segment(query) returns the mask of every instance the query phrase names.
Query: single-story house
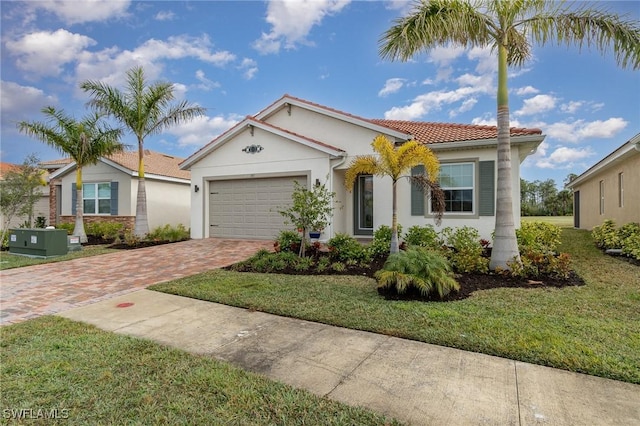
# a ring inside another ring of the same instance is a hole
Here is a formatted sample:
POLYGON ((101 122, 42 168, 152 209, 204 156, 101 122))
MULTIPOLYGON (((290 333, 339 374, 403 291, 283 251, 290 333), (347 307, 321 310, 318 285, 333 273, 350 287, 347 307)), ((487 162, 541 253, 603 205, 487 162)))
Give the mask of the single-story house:
MULTIPOLYGON (((34 206, 31 226, 35 226, 35 221, 37 217, 43 217, 48 218, 49 204, 49 190, 45 187, 39 187, 35 190, 39 193, 39 197, 34 206)), ((0 214, 0 229, 11 228, 16 228, 24 225, 29 219, 27 215, 20 215, 12 217, 10 221, 5 224, 5 219, 4 215, 0 214)), ((3 162, 0 162, 0 184, 4 180, 4 176, 10 171, 19 172, 21 165, 3 162)))
POLYGON ((624 144, 581 174, 566 186, 574 191, 574 227, 589 230, 609 219, 614 221, 619 226, 633 222, 640 223, 640 170, 640 132, 624 144))
MULTIPOLYGON (((497 128, 493 126, 465 125, 363 118, 288 95, 284 96, 253 116, 249 116, 193 154, 180 165, 191 172, 193 189, 191 193, 191 238, 219 237, 271 239, 286 227, 278 211, 290 203, 294 180, 307 186, 322 184, 336 194, 332 222, 320 238, 325 240, 340 232, 365 238, 381 225, 391 225, 391 178, 362 175, 358 179, 351 194, 344 187, 345 170, 357 155, 373 154, 371 143, 380 133, 398 144, 414 139, 429 146, 441 161, 441 183, 448 196, 447 208, 441 226, 472 226, 479 229, 484 238, 489 238, 495 224, 495 199, 497 172, 497 128)), ((399 222, 406 231, 410 226, 434 223, 429 198, 405 179, 397 185, 399 222)), ((519 165, 526 157, 534 152, 544 137, 539 129, 511 128, 513 212, 516 224, 520 224, 519 165)))
MULTIPOLYGON (((123 223, 127 228, 133 229, 135 217, 138 181, 138 151, 125 151, 101 158, 97 164, 86 166, 82 169, 84 208, 83 214, 85 223, 97 221, 110 221, 123 223)), ((148 220, 150 229, 169 224, 175 226, 181 224, 188 227, 190 218, 190 171, 179 169, 179 164, 185 159, 145 149, 145 182, 148 220)), ((67 159, 67 164, 52 172, 49 177, 50 187, 50 201, 49 220, 52 225, 63 223, 73 223, 75 219, 76 201, 76 163, 67 159)), ((42 163, 43 167, 59 164, 65 160, 42 163)))

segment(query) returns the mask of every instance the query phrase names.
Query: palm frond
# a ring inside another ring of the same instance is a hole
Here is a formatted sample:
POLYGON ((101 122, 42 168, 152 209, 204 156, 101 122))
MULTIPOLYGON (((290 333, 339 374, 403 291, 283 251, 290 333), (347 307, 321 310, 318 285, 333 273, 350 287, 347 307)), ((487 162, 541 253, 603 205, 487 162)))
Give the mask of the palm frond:
POLYGON ((361 174, 377 174, 377 172, 380 168, 380 164, 377 158, 371 155, 367 155, 365 156, 359 156, 353 159, 345 173, 345 186, 348 191, 352 191, 357 176, 361 174))

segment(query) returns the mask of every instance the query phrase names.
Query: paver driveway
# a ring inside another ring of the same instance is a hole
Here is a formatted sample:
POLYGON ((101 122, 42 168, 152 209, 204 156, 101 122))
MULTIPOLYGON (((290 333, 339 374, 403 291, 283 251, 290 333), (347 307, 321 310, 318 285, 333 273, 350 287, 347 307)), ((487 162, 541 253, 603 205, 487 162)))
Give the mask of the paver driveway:
POLYGON ((199 239, 134 250, 124 250, 120 252, 71 260, 0 271, 0 324, 4 325, 18 322, 43 315, 57 313, 71 308, 85 305, 141 289, 153 284, 191 275, 231 264, 249 257, 261 248, 272 248, 272 241, 257 241, 214 239, 199 239))

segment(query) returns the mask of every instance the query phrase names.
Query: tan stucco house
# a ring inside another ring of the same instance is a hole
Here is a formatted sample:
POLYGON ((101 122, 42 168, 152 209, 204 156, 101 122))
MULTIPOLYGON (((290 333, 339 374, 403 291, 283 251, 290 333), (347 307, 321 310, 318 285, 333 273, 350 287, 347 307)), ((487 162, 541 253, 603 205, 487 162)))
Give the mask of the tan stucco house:
MULTIPOLYGON (((101 158, 97 164, 83 167, 83 186, 84 210, 83 214, 85 222, 102 221, 122 222, 126 227, 133 228, 136 211, 136 203, 138 180, 138 151, 126 151, 101 158)), ((190 171, 180 169, 179 164, 185 159, 145 149, 145 180, 148 218, 150 230, 166 224, 176 226, 180 223, 188 228, 190 217, 190 171)), ((65 165, 52 172, 49 177, 50 187, 50 201, 49 220, 51 224, 66 223, 73 223, 75 217, 76 195, 76 164, 67 160, 65 165)), ((42 166, 54 166, 66 160, 43 163, 42 166)))
MULTIPOLYGON (((353 192, 346 192, 344 185, 345 172, 351 160, 358 155, 373 154, 371 143, 376 136, 382 134, 399 144, 412 139, 429 145, 441 162, 442 185, 448 197, 447 208, 441 226, 469 225, 479 229, 484 238, 488 238, 493 230, 495 219, 495 193, 497 174, 497 127, 373 119, 367 119, 291 96, 285 95, 255 115, 249 116, 193 154, 180 165, 191 172, 191 234, 192 238, 222 237, 271 239, 286 227, 278 210, 290 203, 294 180, 307 186, 323 184, 336 194, 332 225, 324 230, 321 239, 325 240, 339 232, 367 238, 381 224, 391 225, 391 179, 365 175, 358 178, 353 192)), ((429 198, 404 179, 398 186, 399 223, 407 230, 411 225, 434 224, 429 198)), ((537 148, 544 138, 539 129, 514 129, 512 133, 512 178, 515 220, 519 225, 519 167, 521 162, 537 148)))
POLYGON ((609 219, 614 221, 619 226, 633 222, 640 223, 640 132, 628 141, 580 175, 567 185, 574 192, 574 227, 589 230, 609 219))

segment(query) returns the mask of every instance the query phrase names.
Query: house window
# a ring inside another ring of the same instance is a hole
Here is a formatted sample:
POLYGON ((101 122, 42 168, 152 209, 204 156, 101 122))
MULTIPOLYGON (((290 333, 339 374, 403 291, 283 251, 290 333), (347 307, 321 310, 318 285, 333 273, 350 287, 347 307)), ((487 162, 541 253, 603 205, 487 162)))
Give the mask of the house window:
POLYGON ((599 181, 599 189, 600 209, 600 214, 604 214, 605 204, 604 184, 604 180, 599 181))
POLYGON ((622 171, 618 175, 618 189, 619 207, 624 207, 624 176, 622 171))
POLYGON ((83 186, 83 204, 84 214, 111 214, 111 183, 85 183, 83 186))
POLYGON ((474 190, 475 170, 474 172, 475 163, 469 162, 467 163, 460 163, 442 164, 440 168, 439 182, 444 193, 445 203, 445 213, 467 213, 472 214, 474 210, 474 190))

